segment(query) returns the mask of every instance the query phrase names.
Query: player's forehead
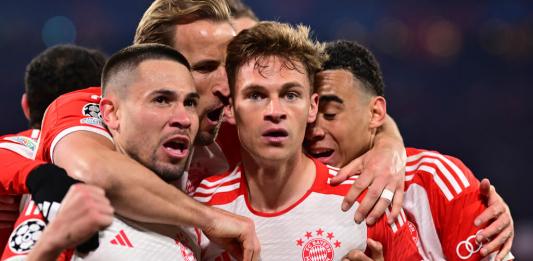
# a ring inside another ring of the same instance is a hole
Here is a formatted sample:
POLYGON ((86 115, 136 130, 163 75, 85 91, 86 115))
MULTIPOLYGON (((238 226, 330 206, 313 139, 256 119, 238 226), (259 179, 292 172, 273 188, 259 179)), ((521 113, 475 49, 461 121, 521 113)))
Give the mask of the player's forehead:
POLYGON ((301 62, 292 59, 292 61, 282 57, 273 55, 275 56, 259 57, 253 58, 243 64, 238 70, 236 79, 237 85, 243 87, 251 85, 256 85, 279 86, 291 82, 296 84, 305 88, 311 88, 307 72, 304 66, 301 62))
POLYGON ((354 85, 355 84, 353 74, 347 70, 341 69, 335 69, 331 70, 325 70, 317 73, 315 82, 317 93, 321 96, 323 95, 338 96, 341 98, 353 95, 357 90, 354 85))
POLYGON ((138 91, 144 93, 149 92, 155 89, 166 88, 174 92, 184 93, 195 92, 195 88, 190 71, 188 70, 186 66, 176 61, 167 59, 150 59, 144 61, 139 64, 134 71, 133 80, 133 85, 140 87, 132 89, 132 91, 138 91))
POLYGON ((203 19, 186 24, 180 24, 175 27, 174 42, 174 48, 184 54, 191 63, 207 59, 215 59, 219 60, 225 58, 225 52, 227 45, 235 35, 235 32, 229 21, 216 21, 203 19))

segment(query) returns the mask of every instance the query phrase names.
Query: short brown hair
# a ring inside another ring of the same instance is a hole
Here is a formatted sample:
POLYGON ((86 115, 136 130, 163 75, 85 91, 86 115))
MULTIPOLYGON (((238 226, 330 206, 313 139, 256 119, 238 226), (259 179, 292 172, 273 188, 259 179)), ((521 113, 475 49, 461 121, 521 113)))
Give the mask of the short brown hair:
POLYGON ((258 22, 259 20, 258 18, 250 7, 245 4, 240 0, 227 0, 227 2, 231 11, 231 14, 233 18, 239 18, 246 17, 258 22))
POLYGON ((261 22, 249 29, 244 30, 235 37, 229 44, 227 49, 226 68, 230 90, 234 89, 236 74, 241 66, 253 59, 257 62, 261 62, 261 59, 270 56, 277 56, 283 58, 285 61, 284 67, 297 69, 295 62, 301 62, 304 66, 309 78, 311 84, 311 88, 313 88, 315 73, 321 70, 322 63, 326 60, 327 56, 324 51, 324 45, 310 39, 310 31, 307 26, 299 25, 295 27, 288 24, 275 22, 261 22))
POLYGON ((135 44, 146 43, 156 43, 174 46, 174 26, 178 24, 184 24, 191 23, 198 20, 205 19, 216 21, 229 21, 231 17, 230 10, 225 0, 155 0, 144 14, 136 30, 134 41, 135 44))

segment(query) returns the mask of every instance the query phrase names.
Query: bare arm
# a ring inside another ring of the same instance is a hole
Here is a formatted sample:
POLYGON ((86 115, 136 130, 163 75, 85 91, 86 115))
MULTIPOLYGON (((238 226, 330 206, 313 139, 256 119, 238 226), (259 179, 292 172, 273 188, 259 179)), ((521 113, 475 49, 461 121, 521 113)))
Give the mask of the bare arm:
POLYGON ((390 222, 396 218, 400 212, 401 207, 403 200, 403 192, 406 157, 405 149, 402 138, 396 124, 391 117, 387 115, 386 121, 377 133, 375 139, 373 147, 366 153, 342 168, 337 176, 332 181, 333 184, 343 182, 346 178, 360 173, 360 176, 354 184, 346 196, 343 203, 342 209, 347 210, 352 206, 358 197, 364 190, 368 188, 368 192, 355 214, 355 221, 359 223, 366 218, 367 224, 372 224, 384 214, 386 209, 392 202, 380 197, 384 189, 394 192, 391 215, 388 216, 390 222))
POLYGON ((212 237, 230 239, 244 249, 245 260, 258 253, 259 246, 252 221, 226 212, 212 209, 197 202, 179 190, 163 181, 155 174, 137 162, 115 151, 112 143, 104 137, 90 132, 80 131, 68 135, 61 139, 55 147, 54 156, 54 163, 63 168, 76 179, 95 185, 104 189, 117 213, 128 218, 142 222, 172 225, 183 225, 196 226, 212 237))

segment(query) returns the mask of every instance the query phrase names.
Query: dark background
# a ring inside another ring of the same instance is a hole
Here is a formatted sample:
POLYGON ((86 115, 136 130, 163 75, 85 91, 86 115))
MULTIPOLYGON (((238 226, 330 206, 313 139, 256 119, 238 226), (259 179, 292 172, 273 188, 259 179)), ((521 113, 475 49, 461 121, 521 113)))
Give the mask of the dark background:
MULTIPOLYGON (((247 0, 260 19, 309 24, 319 40, 332 40, 342 38, 360 41, 369 47, 381 62, 385 78, 389 112, 396 120, 408 146, 432 149, 461 158, 479 178, 488 177, 510 205, 517 229, 514 251, 519 260, 533 260, 533 222, 532 195, 527 191, 533 191, 533 178, 528 164, 533 146, 533 107, 531 103, 533 72, 533 5, 531 1, 383 1, 316 0, 247 0)), ((0 87, 0 135, 23 130, 28 127, 19 105, 23 89, 23 78, 25 67, 35 55, 54 44, 68 42, 103 50, 109 55, 131 43, 138 22, 151 1, 106 1, 102 0, 82 1, 23 1, 2 1, 0 12, 0 73, 2 80, 0 87)))

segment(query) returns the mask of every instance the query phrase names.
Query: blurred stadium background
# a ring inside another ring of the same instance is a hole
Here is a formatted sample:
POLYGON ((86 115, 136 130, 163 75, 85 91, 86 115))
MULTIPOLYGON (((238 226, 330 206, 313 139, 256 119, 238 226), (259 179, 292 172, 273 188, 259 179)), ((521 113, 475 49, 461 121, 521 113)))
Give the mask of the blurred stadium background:
MULTIPOLYGON (((513 251, 520 260, 533 260, 533 206, 533 196, 527 191, 533 191, 533 177, 528 164, 533 146, 533 106, 529 98, 533 95, 533 1, 360 1, 340 0, 336 1, 302 0, 247 0, 260 19, 309 24, 318 39, 326 41, 341 38, 360 41, 369 47, 381 62, 385 77, 389 111, 398 123, 407 145, 422 148, 430 148, 461 158, 479 178, 488 177, 510 205, 515 222, 516 234, 513 251)), ((60 43, 73 43, 102 50, 110 54, 131 43, 137 23, 151 1, 100 0, 84 1, 22 1, 3 1, 0 10, 0 74, 2 78, 0 90, 0 135, 24 130, 27 125, 19 105, 23 89, 23 78, 25 67, 34 56, 49 46, 60 43)))

